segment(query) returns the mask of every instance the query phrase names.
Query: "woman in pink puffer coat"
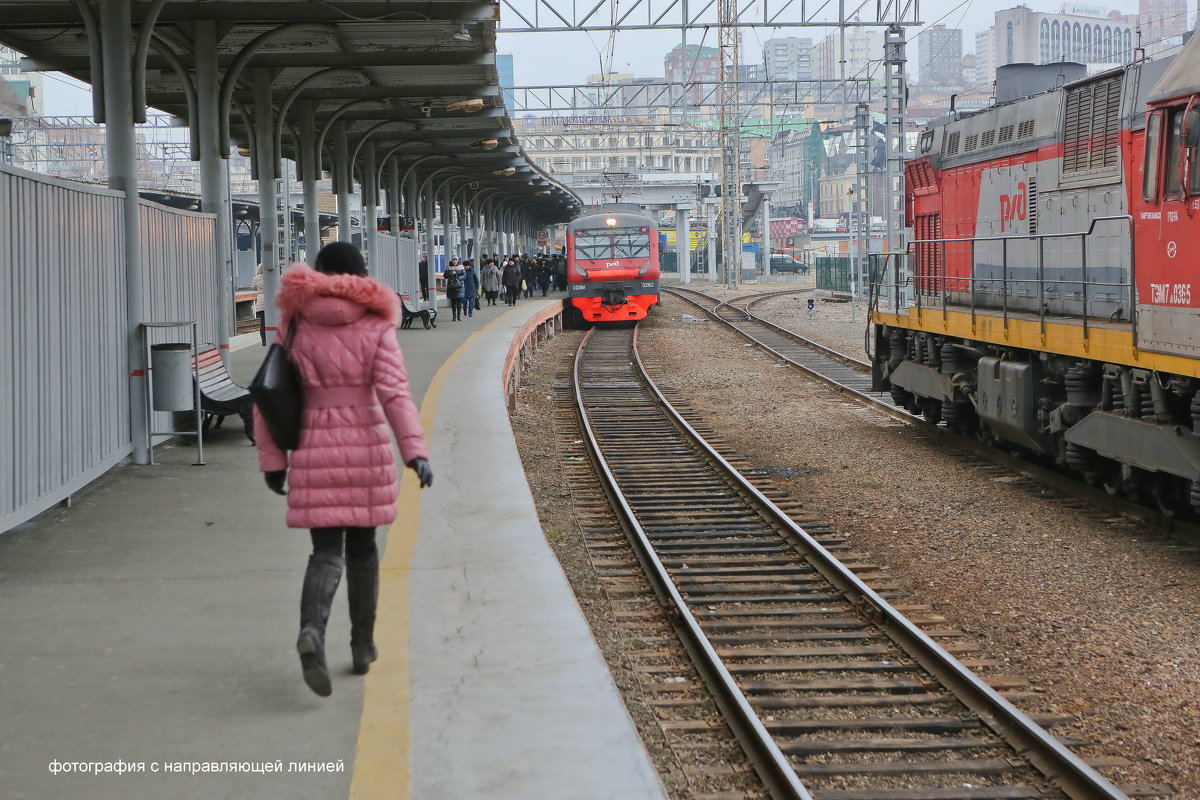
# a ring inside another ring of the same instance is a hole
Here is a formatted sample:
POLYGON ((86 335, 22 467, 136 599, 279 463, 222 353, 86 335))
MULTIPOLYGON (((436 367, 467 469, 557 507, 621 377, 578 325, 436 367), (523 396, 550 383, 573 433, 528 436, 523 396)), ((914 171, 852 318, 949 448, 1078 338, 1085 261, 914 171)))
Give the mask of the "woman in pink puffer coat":
POLYGON ((338 241, 321 249, 314 270, 297 263, 283 276, 277 303, 282 313, 279 337, 285 341, 292 329, 289 351, 302 379, 304 412, 299 448, 289 453, 276 447, 256 407, 255 429, 260 465, 270 489, 288 497, 287 526, 310 529, 313 546, 302 589, 301 626, 297 646, 306 683, 321 697, 332 693, 324 652, 325 627, 344 564, 351 621, 351 647, 354 672, 363 675, 377 656, 373 636, 378 588, 378 552, 375 541, 375 526, 390 524, 396 517, 397 477, 390 431, 394 431, 403 462, 415 470, 424 488, 432 482, 427 452, 395 332, 400 304, 395 292, 367 277, 363 256, 353 245, 338 241))

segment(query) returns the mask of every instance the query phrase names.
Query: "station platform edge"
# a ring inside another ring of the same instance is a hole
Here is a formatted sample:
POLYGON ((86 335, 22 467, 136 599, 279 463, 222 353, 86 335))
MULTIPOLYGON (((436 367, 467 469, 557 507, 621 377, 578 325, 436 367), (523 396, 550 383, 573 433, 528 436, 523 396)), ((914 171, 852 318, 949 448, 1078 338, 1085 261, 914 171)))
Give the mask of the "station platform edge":
MULTIPOLYGON (((283 526, 284 502, 261 484, 254 449, 230 421, 206 440, 206 467, 190 466, 195 451, 187 440, 159 446, 154 467, 120 466, 70 506, 53 510, 0 538, 0 606, 5 614, 0 686, 6 709, 0 721, 0 785, 6 798, 356 798, 662 798, 663 790, 557 560, 544 539, 507 417, 505 382, 533 318, 550 316, 561 299, 529 299, 514 308, 488 307, 459 323, 441 315, 436 329, 398 331, 431 453, 435 484, 423 492, 407 469, 401 482, 398 521, 383 535, 378 640, 380 659, 365 678, 350 674, 345 589, 338 590, 327 644, 334 696, 318 699, 302 682, 293 646, 309 537, 283 526), (57 764, 110 763, 145 763, 144 772, 90 774, 51 768, 57 764), (165 770, 163 765, 279 763, 280 772, 165 770), (330 764, 329 771, 292 771, 291 764, 330 764)), ((231 359, 235 379, 247 383, 263 353, 254 334, 236 338, 231 359)))

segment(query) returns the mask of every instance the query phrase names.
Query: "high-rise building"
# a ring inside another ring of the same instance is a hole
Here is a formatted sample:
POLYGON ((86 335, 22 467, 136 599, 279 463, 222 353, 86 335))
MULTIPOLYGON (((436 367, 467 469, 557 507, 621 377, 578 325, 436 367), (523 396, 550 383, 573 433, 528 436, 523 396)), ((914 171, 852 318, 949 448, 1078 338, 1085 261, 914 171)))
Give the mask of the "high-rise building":
MULTIPOLYGON (((695 82, 716 82, 719 76, 719 52, 717 48, 688 44, 680 44, 673 48, 664 58, 664 76, 670 83, 687 84, 695 82)), ((699 104, 707 90, 703 87, 691 86, 687 92, 687 103, 699 104)))
POLYGON ((1141 31, 1141 44, 1149 50, 1168 39, 1179 36, 1188 30, 1187 21, 1188 9, 1186 0, 1139 0, 1138 21, 1141 31))
POLYGON ((962 29, 948 29, 943 25, 935 25, 917 36, 917 57, 918 74, 917 79, 920 84, 931 86, 961 87, 963 83, 962 67, 963 51, 962 29))
POLYGON ((515 110, 516 101, 514 88, 515 84, 513 54, 497 54, 496 55, 496 64, 499 77, 499 83, 503 90, 504 104, 510 113, 515 110))
POLYGON ((994 30, 994 25, 985 30, 976 33, 975 38, 976 49, 975 54, 975 65, 972 82, 972 86, 983 86, 990 83, 994 80, 994 72, 992 48, 992 38, 994 30))
POLYGON ((1133 20, 1117 12, 1107 13, 1100 7, 1066 3, 1060 13, 1038 13, 1023 5, 995 12, 995 25, 979 36, 987 38, 984 47, 977 36, 977 70, 982 83, 993 82, 997 66, 1015 63, 1032 63, 1041 64, 1059 61, 1073 61, 1086 64, 1096 71, 1131 62, 1136 44, 1133 20))
POLYGON ((878 62, 883 56, 883 34, 879 31, 862 28, 851 28, 846 30, 844 35, 845 49, 842 48, 843 36, 839 34, 831 34, 814 46, 812 60, 812 78, 835 80, 843 78, 843 64, 845 77, 864 79, 871 77, 871 60, 878 62))
POLYGON ((812 78, 812 58, 814 46, 814 39, 807 37, 783 37, 766 40, 763 45, 763 67, 768 80, 808 80, 812 78))
POLYGON ((21 53, 0 45, 0 113, 14 116, 35 115, 41 113, 43 108, 42 87, 42 75, 38 73, 25 73, 21 71, 19 64, 21 53))
MULTIPOLYGON (((784 82, 807 81, 813 79, 813 62, 814 40, 809 37, 779 37, 763 42, 763 60, 762 67, 764 80, 784 82)), ((793 86, 784 91, 775 92, 776 99, 786 103, 796 103, 805 95, 804 91, 793 86)))

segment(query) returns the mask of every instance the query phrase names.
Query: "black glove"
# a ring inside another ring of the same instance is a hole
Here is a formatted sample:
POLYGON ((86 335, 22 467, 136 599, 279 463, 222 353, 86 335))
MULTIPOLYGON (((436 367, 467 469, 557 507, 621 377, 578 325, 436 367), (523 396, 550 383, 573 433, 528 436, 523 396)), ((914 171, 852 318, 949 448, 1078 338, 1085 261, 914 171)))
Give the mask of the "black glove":
POLYGON ((266 484, 272 491, 280 495, 286 495, 287 491, 284 486, 287 475, 287 470, 282 470, 265 472, 264 476, 266 484))
POLYGON ((407 466, 414 470, 420 481, 420 488, 431 486, 433 478, 433 473, 428 461, 423 458, 415 458, 407 463, 407 466))

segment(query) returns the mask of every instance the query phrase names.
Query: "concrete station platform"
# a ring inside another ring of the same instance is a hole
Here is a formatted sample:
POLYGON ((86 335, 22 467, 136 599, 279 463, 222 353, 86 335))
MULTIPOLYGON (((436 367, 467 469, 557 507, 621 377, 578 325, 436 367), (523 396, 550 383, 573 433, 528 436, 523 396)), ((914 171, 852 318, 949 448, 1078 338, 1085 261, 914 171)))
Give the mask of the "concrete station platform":
MULTIPOLYGON (((378 638, 380 659, 365 678, 351 675, 345 590, 340 588, 330 622, 327 651, 334 678, 334 696, 320 699, 304 686, 294 650, 301 580, 309 547, 307 533, 284 527, 284 499, 267 491, 236 418, 205 440, 206 466, 195 466, 190 439, 157 447, 158 467, 119 466, 74 500, 0 538, 0 798, 125 798, 455 798, 660 798, 664 793, 567 583, 540 529, 507 418, 501 375, 509 345, 528 318, 560 296, 483 309, 460 323, 443 310, 437 328, 398 331, 430 446, 435 483, 423 493, 406 469, 397 523, 379 539, 383 550, 378 638), (144 764, 144 772, 52 772, 54 763, 144 764), (212 763, 244 766, 279 765, 281 772, 205 771, 212 763), (289 771, 293 763, 330 765, 335 771, 289 771)), ((236 380, 247 383, 264 351, 252 334, 232 356, 236 380)))

